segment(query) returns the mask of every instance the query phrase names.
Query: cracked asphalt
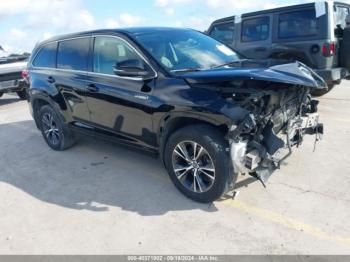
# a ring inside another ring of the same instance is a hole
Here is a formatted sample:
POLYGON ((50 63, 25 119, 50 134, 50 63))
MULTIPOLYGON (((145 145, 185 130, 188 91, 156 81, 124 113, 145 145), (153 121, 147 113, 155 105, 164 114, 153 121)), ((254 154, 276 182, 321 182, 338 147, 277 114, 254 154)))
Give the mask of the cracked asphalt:
POLYGON ((197 204, 183 197, 171 183, 159 160, 121 146, 89 138, 81 139, 75 147, 65 152, 54 152, 47 147, 30 116, 26 102, 19 101, 16 96, 4 95, 0 101, 0 254, 320 254, 350 254, 350 82, 345 82, 329 94, 321 98, 320 112, 325 128, 324 140, 318 143, 313 154, 314 138, 308 137, 302 147, 295 150, 287 165, 273 175, 264 189, 260 183, 249 177, 240 177, 236 190, 240 192, 234 201, 228 197, 211 205, 197 204))

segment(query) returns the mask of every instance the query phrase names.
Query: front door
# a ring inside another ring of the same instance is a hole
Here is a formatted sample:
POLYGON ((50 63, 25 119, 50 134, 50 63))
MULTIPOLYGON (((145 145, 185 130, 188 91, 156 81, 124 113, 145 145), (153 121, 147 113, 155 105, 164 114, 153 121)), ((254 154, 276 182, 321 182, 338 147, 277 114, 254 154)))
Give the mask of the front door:
POLYGON ((152 106, 152 93, 154 85, 154 80, 145 81, 140 78, 122 77, 117 76, 114 72, 114 68, 117 63, 127 60, 134 59, 143 59, 135 49, 125 40, 119 37, 105 36, 97 36, 94 41, 93 62, 92 72, 88 74, 88 85, 87 100, 91 115, 91 120, 99 132, 106 134, 107 132, 116 137, 130 143, 142 146, 153 147, 156 145, 156 137, 153 133, 152 120, 153 107, 152 106))

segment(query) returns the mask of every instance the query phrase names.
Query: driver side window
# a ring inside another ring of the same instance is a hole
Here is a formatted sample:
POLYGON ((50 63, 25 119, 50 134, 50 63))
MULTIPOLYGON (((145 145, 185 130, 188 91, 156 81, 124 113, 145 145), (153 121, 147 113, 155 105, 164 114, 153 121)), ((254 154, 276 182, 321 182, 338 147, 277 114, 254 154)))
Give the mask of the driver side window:
POLYGON ((118 38, 112 37, 101 37, 95 37, 94 50, 93 71, 97 73, 105 74, 110 75, 115 75, 113 71, 116 64, 124 61, 134 59, 141 60, 140 56, 136 52, 132 47, 123 40, 118 38))

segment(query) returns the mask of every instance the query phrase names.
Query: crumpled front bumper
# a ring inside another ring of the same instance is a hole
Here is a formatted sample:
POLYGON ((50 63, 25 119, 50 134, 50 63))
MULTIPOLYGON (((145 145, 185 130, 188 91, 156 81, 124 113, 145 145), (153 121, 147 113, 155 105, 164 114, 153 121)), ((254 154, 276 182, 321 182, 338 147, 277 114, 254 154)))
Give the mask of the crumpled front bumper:
POLYGON ((276 143, 273 145, 268 145, 272 148, 278 147, 278 150, 274 150, 273 154, 262 145, 261 148, 252 149, 250 145, 251 141, 231 141, 230 148, 230 153, 234 172, 238 174, 249 174, 255 176, 264 183, 265 183, 274 171, 280 167, 281 163, 289 157, 292 153, 292 147, 301 145, 302 142, 305 135, 315 135, 317 140, 321 138, 324 132, 323 125, 319 121, 320 117, 318 113, 311 113, 304 116, 293 119, 288 122, 288 131, 282 134, 276 135, 276 139, 268 139, 268 143, 276 143), (283 144, 279 144, 275 141, 283 141, 283 144))

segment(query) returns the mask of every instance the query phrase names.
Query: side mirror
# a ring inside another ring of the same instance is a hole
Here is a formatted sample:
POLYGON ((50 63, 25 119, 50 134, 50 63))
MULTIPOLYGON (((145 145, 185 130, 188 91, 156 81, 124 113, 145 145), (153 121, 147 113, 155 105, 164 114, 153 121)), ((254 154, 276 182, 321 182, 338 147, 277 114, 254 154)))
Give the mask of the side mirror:
POLYGON ((126 60, 118 63, 114 66, 113 71, 117 76, 128 77, 141 77, 143 78, 150 77, 152 74, 146 67, 145 63, 141 60, 135 59, 129 59, 131 60, 126 60))

